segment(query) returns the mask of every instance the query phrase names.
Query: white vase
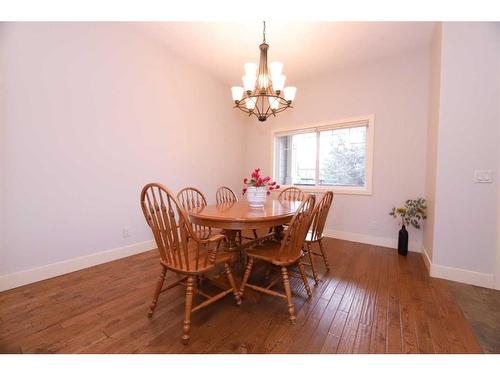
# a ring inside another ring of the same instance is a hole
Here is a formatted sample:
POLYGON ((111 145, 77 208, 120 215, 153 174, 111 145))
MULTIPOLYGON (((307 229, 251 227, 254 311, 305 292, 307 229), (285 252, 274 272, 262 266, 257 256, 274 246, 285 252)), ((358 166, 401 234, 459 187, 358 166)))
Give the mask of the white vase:
POLYGON ((267 187, 255 187, 251 186, 247 188, 246 195, 249 206, 255 208, 259 208, 264 207, 267 195, 267 187))

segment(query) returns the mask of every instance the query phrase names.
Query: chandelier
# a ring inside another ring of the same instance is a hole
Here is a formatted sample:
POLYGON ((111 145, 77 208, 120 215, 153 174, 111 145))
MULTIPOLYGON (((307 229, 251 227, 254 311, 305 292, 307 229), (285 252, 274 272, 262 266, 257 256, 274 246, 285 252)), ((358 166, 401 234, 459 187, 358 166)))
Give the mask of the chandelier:
POLYGON ((276 114, 290 108, 296 93, 296 87, 284 87, 286 78, 282 73, 283 63, 279 62, 272 62, 268 69, 267 56, 267 52, 270 46, 266 43, 265 32, 265 22, 263 22, 263 42, 259 45, 260 53, 260 60, 258 68, 256 63, 248 63, 244 64, 245 75, 242 77, 243 87, 237 86, 231 88, 233 100, 235 104, 234 108, 238 108, 251 116, 253 114, 262 122, 266 120, 270 115, 276 116, 276 114))

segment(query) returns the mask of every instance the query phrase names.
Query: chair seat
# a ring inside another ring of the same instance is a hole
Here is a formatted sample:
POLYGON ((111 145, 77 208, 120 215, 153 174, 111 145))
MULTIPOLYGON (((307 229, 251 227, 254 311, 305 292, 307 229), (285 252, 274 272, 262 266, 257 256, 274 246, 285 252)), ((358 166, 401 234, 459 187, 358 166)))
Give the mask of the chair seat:
POLYGON ((183 267, 176 267, 173 265, 168 265, 162 261, 161 263, 166 267, 177 272, 188 274, 199 274, 204 273, 215 267, 216 265, 231 261, 235 254, 232 252, 225 252, 220 248, 218 250, 215 263, 210 263, 207 257, 209 256, 209 252, 207 249, 203 248, 200 249, 198 260, 198 269, 196 269, 196 258, 197 256, 196 251, 197 243, 193 241, 189 241, 188 250, 188 256, 189 270, 186 271, 186 266, 185 257, 182 250, 181 253, 181 258, 183 267))
POLYGON ((278 266, 285 266, 293 264, 297 262, 301 258, 293 258, 287 259, 280 257, 281 242, 273 240, 266 240, 256 247, 255 248, 247 249, 248 256, 268 262, 278 266))

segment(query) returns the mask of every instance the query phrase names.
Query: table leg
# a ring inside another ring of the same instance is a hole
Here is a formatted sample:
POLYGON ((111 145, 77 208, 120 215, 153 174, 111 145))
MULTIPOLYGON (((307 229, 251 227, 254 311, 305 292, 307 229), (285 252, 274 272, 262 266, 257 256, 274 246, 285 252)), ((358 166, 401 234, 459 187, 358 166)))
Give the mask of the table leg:
POLYGON ((224 233, 226 237, 227 241, 224 243, 225 251, 233 251, 237 250, 238 246, 236 239, 237 231, 235 230, 224 230, 224 233))
POLYGON ((284 229, 283 225, 273 227, 275 228, 275 233, 274 235, 275 239, 281 241, 283 239, 284 235, 283 233, 284 229))

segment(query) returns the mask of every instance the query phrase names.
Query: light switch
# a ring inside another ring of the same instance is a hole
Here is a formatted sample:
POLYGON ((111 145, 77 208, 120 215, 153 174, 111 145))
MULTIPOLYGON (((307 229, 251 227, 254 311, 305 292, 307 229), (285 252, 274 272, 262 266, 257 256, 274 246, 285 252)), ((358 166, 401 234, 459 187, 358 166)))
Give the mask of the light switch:
POLYGON ((474 182, 477 183, 492 183, 492 170, 475 170, 474 173, 474 182))

